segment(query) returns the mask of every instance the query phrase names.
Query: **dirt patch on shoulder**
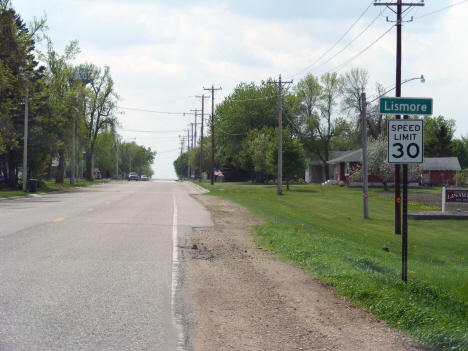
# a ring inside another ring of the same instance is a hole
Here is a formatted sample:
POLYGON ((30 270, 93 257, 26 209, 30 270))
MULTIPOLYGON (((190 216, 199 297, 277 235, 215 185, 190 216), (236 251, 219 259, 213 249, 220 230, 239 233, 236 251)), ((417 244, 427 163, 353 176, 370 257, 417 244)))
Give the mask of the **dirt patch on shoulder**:
POLYGON ((426 350, 407 337, 335 293, 332 289, 313 278, 300 269, 277 260, 276 255, 263 249, 255 244, 251 236, 252 225, 261 224, 260 220, 250 216, 247 210, 237 205, 211 196, 195 196, 212 214, 215 225, 211 228, 197 229, 189 250, 191 254, 191 271, 197 315, 200 328, 189 342, 194 350, 342 350, 426 350))

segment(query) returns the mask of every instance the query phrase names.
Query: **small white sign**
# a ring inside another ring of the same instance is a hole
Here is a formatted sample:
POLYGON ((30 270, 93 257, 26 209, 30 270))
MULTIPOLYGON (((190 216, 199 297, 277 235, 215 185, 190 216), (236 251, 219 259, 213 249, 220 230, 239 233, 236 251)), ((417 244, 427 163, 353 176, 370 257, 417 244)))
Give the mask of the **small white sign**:
POLYGON ((405 119, 393 119, 388 121, 387 129, 388 141, 388 145, 387 162, 390 164, 420 164, 424 162, 424 127, 423 120, 405 119))

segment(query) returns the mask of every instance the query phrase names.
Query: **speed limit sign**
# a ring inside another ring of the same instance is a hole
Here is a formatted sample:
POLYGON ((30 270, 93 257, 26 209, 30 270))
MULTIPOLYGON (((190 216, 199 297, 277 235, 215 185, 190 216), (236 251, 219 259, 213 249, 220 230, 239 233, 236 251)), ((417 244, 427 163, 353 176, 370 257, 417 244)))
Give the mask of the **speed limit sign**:
POLYGON ((423 133, 424 129, 423 120, 405 119, 393 119, 388 121, 388 145, 387 162, 390 164, 419 164, 424 162, 424 138, 423 133))

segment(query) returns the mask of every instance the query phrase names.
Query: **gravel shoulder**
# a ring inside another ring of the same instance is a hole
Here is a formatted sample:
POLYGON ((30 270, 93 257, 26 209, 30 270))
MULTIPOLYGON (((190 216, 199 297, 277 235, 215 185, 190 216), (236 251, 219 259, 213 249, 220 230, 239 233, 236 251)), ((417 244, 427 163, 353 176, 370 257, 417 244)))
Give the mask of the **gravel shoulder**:
POLYGON ((252 227, 262 223, 259 219, 252 217, 247 210, 237 205, 209 195, 193 196, 210 211, 215 225, 211 228, 200 228, 195 230, 194 236, 188 247, 190 262, 192 292, 199 328, 190 336, 189 347, 195 351, 228 350, 383 350, 387 351, 418 350, 429 350, 414 343, 408 336, 388 327, 386 323, 377 319, 369 313, 359 308, 346 299, 339 296, 329 287, 307 274, 301 269, 280 261, 275 254, 264 250, 255 244, 251 232, 252 227))

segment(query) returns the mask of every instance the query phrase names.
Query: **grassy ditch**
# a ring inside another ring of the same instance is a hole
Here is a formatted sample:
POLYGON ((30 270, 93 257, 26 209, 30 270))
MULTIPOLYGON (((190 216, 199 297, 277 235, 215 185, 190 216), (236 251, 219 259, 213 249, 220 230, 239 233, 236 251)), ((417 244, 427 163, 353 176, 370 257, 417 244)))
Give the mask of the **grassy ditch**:
MULTIPOLYGON (((71 189, 79 187, 92 185, 104 183, 103 180, 98 180, 90 181, 80 180, 73 185, 70 184, 69 178, 66 178, 63 184, 57 184, 53 181, 45 181, 45 186, 37 188, 36 194, 41 194, 56 191, 62 190, 71 189)), ((28 187, 28 192, 24 192, 21 190, 10 190, 5 188, 0 190, 0 198, 4 198, 30 195, 28 187)))
MULTIPOLYGON (((362 189, 333 186, 321 188, 315 184, 292 185, 290 191, 283 190, 283 196, 276 195, 276 187, 272 185, 263 186, 246 183, 218 183, 214 186, 202 183, 214 195, 236 202, 248 208, 257 216, 264 218, 265 224, 256 229, 258 244, 277 253, 282 258, 307 270, 335 288, 341 294, 352 298, 354 302, 420 342, 447 350, 468 350, 468 233, 466 221, 409 221, 408 284, 401 281, 401 236, 394 234, 394 204, 392 199, 381 195, 384 191, 380 188, 371 189, 369 203, 370 219, 364 221, 362 206, 362 189)), ((409 212, 435 210, 434 206, 412 202, 409 206, 409 212)), ((441 192, 440 188, 410 189, 410 192, 441 192)))

